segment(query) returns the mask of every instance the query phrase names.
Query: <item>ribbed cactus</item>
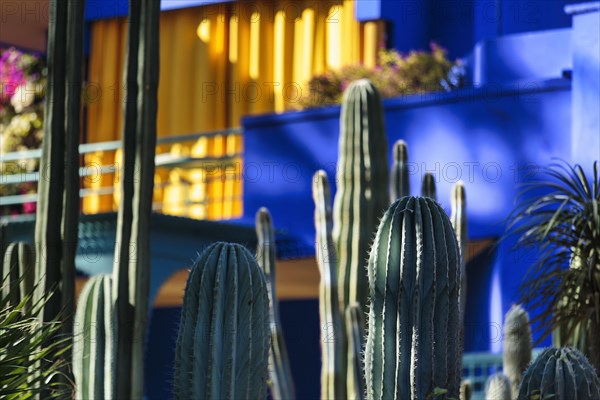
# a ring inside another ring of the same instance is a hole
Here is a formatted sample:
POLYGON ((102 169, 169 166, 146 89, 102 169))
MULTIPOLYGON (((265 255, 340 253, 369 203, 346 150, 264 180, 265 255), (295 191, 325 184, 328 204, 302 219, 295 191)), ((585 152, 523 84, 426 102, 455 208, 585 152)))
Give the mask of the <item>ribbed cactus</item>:
POLYGON ((332 218, 329 183, 325 172, 321 170, 314 175, 312 192, 315 205, 316 257, 320 273, 319 298, 322 358, 321 367, 321 399, 346 399, 346 390, 345 374, 343 368, 343 348, 344 328, 340 310, 336 272, 336 252, 334 243, 332 239, 332 218))
MULTIPOLYGON (((4 256, 1 279, 2 281, 2 298, 9 298, 9 303, 12 307, 16 307, 20 303, 33 292, 33 288, 35 276, 34 263, 34 255, 32 249, 27 243, 21 242, 9 244, 6 250, 4 256)), ((25 308, 25 311, 31 309, 31 298, 25 308)))
POLYGON ((391 203, 402 197, 410 195, 408 160, 408 154, 406 141, 399 140, 394 144, 393 151, 393 163, 391 175, 390 195, 391 203))
POLYGON ((337 175, 337 190, 334 202, 334 216, 333 239, 336 244, 338 259, 338 273, 342 312, 351 303, 358 302, 364 313, 367 309, 368 283, 365 265, 378 221, 389 204, 389 169, 387 155, 387 138, 384 126, 384 115, 379 93, 371 82, 363 79, 351 83, 344 93, 341 110, 338 164, 337 175))
POLYGON ((274 230, 270 213, 266 208, 261 208, 256 215, 256 231, 258 240, 257 261, 266 276, 266 280, 268 291, 270 308, 269 319, 271 330, 271 343, 269 355, 271 388, 270 389, 271 395, 274 400, 291 400, 295 399, 295 393, 293 380, 279 315, 278 301, 276 295, 276 288, 275 239, 274 230))
POLYGON ((363 320, 362 311, 359 305, 356 303, 348 306, 345 311, 345 329, 348 335, 348 345, 347 360, 348 364, 346 381, 347 383, 347 399, 352 400, 361 400, 364 396, 364 387, 362 367, 363 330, 363 320))
POLYGON ((473 389, 472 384, 470 380, 463 380, 462 382, 461 380, 460 390, 460 394, 459 399, 462 400, 471 400, 472 395, 473 393, 473 389))
POLYGON ((511 384, 509 378, 501 372, 499 372, 489 376, 486 383, 485 394, 485 400, 511 400, 511 384))
POLYGON ((460 256, 456 237, 450 221, 439 204, 429 198, 404 197, 390 206, 381 220, 368 262, 370 301, 365 359, 367 399, 425 399, 437 389, 446 389, 448 397, 459 398, 462 364, 461 330, 459 326, 460 256))
POLYGON ((456 234, 461 256, 461 271, 460 269, 461 283, 460 303, 461 314, 460 321, 463 326, 466 307, 467 293, 466 257, 467 232, 466 211, 466 197, 464 184, 461 180, 452 187, 451 202, 451 221, 456 234))
POLYGON ((584 355, 576 349, 569 347, 562 348, 548 348, 540 354, 525 372, 519 391, 518 400, 529 400, 533 398, 560 400, 600 400, 600 379, 593 367, 584 355))
POLYGON ((503 359, 503 371, 510 380, 512 389, 512 397, 516 399, 523 374, 531 361, 532 351, 532 337, 528 313, 519 305, 517 304, 512 306, 505 316, 504 324, 503 359))
POLYGON ((435 178, 433 174, 426 172, 423 177, 421 195, 424 197, 428 197, 434 200, 437 200, 437 196, 435 178))
POLYGON ((174 380, 174 396, 175 400, 200 399, 226 400, 231 399, 265 399, 266 395, 268 372, 268 358, 270 342, 268 289, 265 277, 252 254, 239 244, 216 243, 207 248, 193 265, 185 290, 181 321, 177 341, 174 380))
POLYGON ((112 306, 112 280, 110 276, 99 275, 91 278, 84 287, 79 298, 75 317, 73 355, 73 370, 76 386, 76 399, 83 399, 100 400, 113 398, 114 367, 115 355, 114 338, 115 330, 115 318, 112 306))
POLYGON ((124 166, 121 183, 121 200, 119 205, 117 235, 113 276, 113 298, 117 321, 117 348, 115 398, 143 398, 144 345, 147 321, 150 274, 150 225, 154 179, 154 163, 156 140, 156 124, 159 71, 159 45, 158 41, 160 4, 159 0, 129 1, 129 20, 126 61, 124 77, 128 99, 124 106, 124 121, 122 137, 124 166))

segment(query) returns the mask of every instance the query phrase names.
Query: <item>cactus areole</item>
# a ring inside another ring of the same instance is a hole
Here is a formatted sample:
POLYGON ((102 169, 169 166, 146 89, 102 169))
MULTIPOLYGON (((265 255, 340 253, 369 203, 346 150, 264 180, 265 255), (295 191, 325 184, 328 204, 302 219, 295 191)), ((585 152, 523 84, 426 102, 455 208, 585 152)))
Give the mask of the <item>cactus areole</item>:
POLYGON ((207 248, 193 266, 185 289, 183 309, 176 349, 176 360, 174 378, 174 396, 175 400, 200 399, 226 400, 231 399, 266 399, 268 369, 268 357, 270 342, 268 289, 265 277, 253 256, 247 249, 238 244, 216 243, 207 248))
POLYGON ((400 400, 417 399, 426 399, 443 389, 449 398, 458 398, 460 389, 462 352, 459 322, 460 259, 456 237, 449 219, 439 204, 430 198, 404 197, 391 205, 381 220, 370 255, 368 266, 370 297, 368 330, 365 354, 365 368, 367 399, 396 399, 400 400))

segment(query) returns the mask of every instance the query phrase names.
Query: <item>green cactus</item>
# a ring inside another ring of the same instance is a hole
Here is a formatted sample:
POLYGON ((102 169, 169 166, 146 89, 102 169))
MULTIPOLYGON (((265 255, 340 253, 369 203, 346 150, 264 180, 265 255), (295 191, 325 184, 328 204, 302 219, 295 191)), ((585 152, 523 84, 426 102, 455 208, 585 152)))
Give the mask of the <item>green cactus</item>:
POLYGON ((334 202, 334 217, 333 238, 336 245, 338 260, 337 271, 342 313, 350 303, 358 302, 365 313, 367 308, 368 282, 365 266, 373 236, 379 219, 389 204, 389 196, 388 192, 389 176, 387 153, 387 138, 384 125, 384 116, 380 95, 375 87, 370 81, 363 79, 351 83, 344 93, 341 109, 337 183, 337 190, 334 202))
POLYGON ((15 307, 21 303, 24 299, 29 299, 23 307, 24 312, 31 310, 31 294, 33 291, 35 275, 34 264, 34 256, 31 248, 27 243, 21 242, 11 243, 7 248, 4 255, 2 274, 0 278, 4 284, 2 287, 2 298, 8 298, 11 307, 15 307))
POLYGON ((265 277, 251 253, 239 244, 216 243, 206 249, 192 267, 185 291, 182 315, 176 347, 176 360, 174 378, 174 396, 175 400, 192 399, 265 399, 268 374, 268 355, 270 346, 268 289, 265 277))
POLYGON ((459 399, 462 400, 471 400, 471 399, 473 392, 473 388, 472 384, 470 380, 463 380, 462 382, 461 380, 460 390, 460 394, 459 399))
POLYGON ((314 175, 312 189, 315 206, 316 256, 321 278, 319 288, 319 299, 320 311, 322 359, 321 368, 321 399, 346 399, 343 363, 343 347, 344 327, 340 311, 336 270, 336 252, 334 243, 332 239, 332 216, 329 183, 325 172, 321 170, 314 175))
POLYGON ((368 266, 370 293, 370 301, 365 359, 367 399, 425 399, 439 388, 443 388, 448 397, 459 398, 462 363, 461 330, 459 325, 460 255, 455 233, 448 218, 439 204, 429 198, 404 197, 390 206, 381 220, 370 255, 368 266))
POLYGON ((486 382, 485 395, 486 400, 511 400, 511 384, 509 378, 501 372, 499 372, 492 375, 488 378, 486 382))
POLYGON ((452 187, 451 204, 451 221, 456 234, 461 256, 461 268, 460 272, 461 276, 460 308, 461 312, 460 319, 461 326, 464 325, 464 319, 466 307, 467 295, 466 255, 467 235, 466 208, 466 197, 464 184, 461 180, 452 187))
POLYGON ((503 360, 503 371, 510 380, 512 397, 516 399, 523 374, 531 361, 532 349, 532 337, 528 313, 518 304, 512 306, 505 316, 504 325, 503 360))
POLYGON ((347 399, 352 400, 362 400, 365 392, 363 379, 362 366, 362 361, 361 357, 363 345, 363 330, 362 332, 363 322, 362 312, 358 302, 350 305, 346 308, 345 315, 346 332, 348 333, 349 343, 347 357, 348 364, 346 381, 347 383, 347 399))
POLYGON ((104 275, 91 277, 84 287, 81 293, 75 317, 73 353, 73 373, 75 378, 77 399, 113 399, 113 393, 115 350, 115 322, 112 301, 112 280, 110 276, 104 275))
POLYGON ((421 195, 424 197, 428 197, 434 200, 437 200, 436 186, 435 179, 434 175, 428 172, 423 175, 421 195))
POLYGON ((117 244, 115 251, 115 266, 113 274, 113 298, 117 321, 116 363, 115 398, 143 398, 144 342, 147 322, 151 256, 149 235, 154 181, 154 163, 156 140, 157 97, 159 74, 159 45, 158 41, 160 0, 141 1, 129 1, 129 20, 126 63, 124 77, 128 99, 124 107, 124 123, 122 137, 124 163, 123 178, 121 182, 122 195, 118 213, 117 244))
POLYGON ((393 202, 405 196, 410 195, 409 184, 408 155, 406 142, 402 140, 398 140, 394 145, 393 150, 393 157, 394 159, 391 176, 390 194, 391 202, 393 202))
POLYGON ((525 372, 518 394, 518 400, 529 400, 533 398, 560 400, 595 400, 600 399, 600 379, 593 367, 585 356, 575 348, 565 347, 563 348, 548 348, 540 354, 525 372))
POLYGON ((257 261, 266 276, 270 307, 269 317, 271 329, 271 343, 269 355, 269 361, 271 366, 270 373, 271 387, 270 389, 273 400, 278 400, 282 399, 289 400, 295 399, 295 395, 294 384, 289 363, 288 355, 280 322, 278 302, 276 293, 275 234, 270 213, 266 208, 261 208, 256 215, 256 231, 258 240, 257 261))

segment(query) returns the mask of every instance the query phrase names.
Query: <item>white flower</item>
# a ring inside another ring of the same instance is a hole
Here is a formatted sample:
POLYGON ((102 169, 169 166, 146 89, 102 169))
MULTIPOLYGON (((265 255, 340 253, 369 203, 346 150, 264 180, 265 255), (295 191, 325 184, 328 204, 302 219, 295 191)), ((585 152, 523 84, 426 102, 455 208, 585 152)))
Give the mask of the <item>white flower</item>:
POLYGON ((20 113, 26 108, 30 106, 33 102, 35 98, 36 89, 34 84, 31 82, 27 82, 19 86, 11 98, 11 104, 14 108, 16 113, 20 113))

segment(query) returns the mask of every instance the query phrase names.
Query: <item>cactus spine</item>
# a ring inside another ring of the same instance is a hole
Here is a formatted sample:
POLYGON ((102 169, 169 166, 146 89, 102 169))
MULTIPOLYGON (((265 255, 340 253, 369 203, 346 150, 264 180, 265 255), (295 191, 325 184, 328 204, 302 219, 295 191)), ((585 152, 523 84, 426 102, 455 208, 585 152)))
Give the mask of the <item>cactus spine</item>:
POLYGON ((524 372, 531 361, 532 347, 532 337, 528 313, 519 305, 513 305, 505 316, 504 327, 503 360, 503 370, 509 379, 512 387, 511 393, 513 398, 517 397, 520 384, 522 380, 524 372))
POLYGON ((466 219, 466 197, 464 184, 461 180, 452 187, 451 208, 451 221, 456 234, 459 246, 461 258, 460 269, 461 283, 460 302, 461 300, 460 308, 461 312, 460 319, 461 327, 464 323, 464 319, 466 307, 467 286, 466 263, 467 226, 466 219))
POLYGON ((268 290, 264 275, 251 253, 239 244, 216 243, 207 248, 194 264, 187 282, 176 349, 176 361, 174 379, 174 399, 264 399, 266 395, 266 383, 268 376, 268 356, 270 339, 268 318, 269 309, 268 290))
POLYGON ((499 372, 492 375, 487 379, 485 392, 485 396, 486 400, 511 400, 511 384, 508 377, 502 373, 499 372))
MULTIPOLYGON (((8 246, 4 255, 2 274, 2 283, 3 298, 8 298, 10 306, 15 307, 19 304, 33 292, 34 278, 35 271, 33 263, 34 259, 31 247, 22 241, 17 243, 12 243, 8 246)), ((30 298, 24 308, 25 313, 31 310, 32 303, 30 298)))
POLYGON ((428 172, 424 174, 422 184, 422 190, 421 192, 423 197, 428 197, 434 200, 437 200, 436 186, 435 181, 435 177, 430 173, 428 172))
POLYGON ((333 238, 336 244, 339 261, 337 270, 338 274, 342 311, 351 303, 358 302, 364 312, 367 308, 368 282, 365 266, 372 240, 372 235, 377 227, 378 220, 389 204, 388 186, 389 182, 389 175, 387 155, 387 139, 384 126, 384 117, 379 92, 369 80, 358 80, 350 84, 344 94, 341 110, 337 185, 337 191, 334 201, 334 223, 333 238))
POLYGON ((404 197, 390 206, 381 220, 368 262, 370 297, 368 328, 365 356, 367 399, 426 399, 437 388, 447 389, 447 396, 459 398, 462 353, 459 322, 460 258, 456 237, 449 219, 439 205, 430 198, 404 197))
POLYGON ((548 348, 540 354, 526 371, 519 389, 518 400, 528 400, 534 398, 560 400, 595 400, 600 399, 600 379, 593 367, 584 355, 576 349, 569 347, 562 348, 548 348))
POLYGON ((124 77, 129 100, 124 106, 124 124, 122 137, 124 164, 123 179, 121 185, 122 195, 118 213, 117 246, 115 256, 113 298, 117 319, 117 350, 115 392, 116 398, 143 398, 143 356, 148 307, 148 297, 150 274, 150 221, 154 180, 154 162, 156 139, 157 94, 159 74, 158 43, 160 0, 141 1, 130 1, 126 64, 124 77), (135 173, 139 173, 138 179, 134 180, 135 173), (133 252, 129 246, 134 246, 133 252))
POLYGON ((345 313, 345 322, 349 340, 347 359, 348 365, 346 383, 347 381, 347 398, 351 400, 363 400, 364 390, 362 368, 362 361, 361 357, 363 345, 363 334, 362 329, 363 325, 361 308, 356 302, 347 307, 345 313))
POLYGON ((97 275, 91 278, 84 287, 80 296, 75 318, 73 354, 73 372, 76 384, 76 399, 113 399, 114 363, 114 316, 112 308, 112 281, 110 276, 97 275))
POLYGON ((266 281, 268 290, 270 309, 269 317, 271 329, 271 343, 269 355, 270 368, 271 392, 273 400, 281 400, 279 399, 291 400, 295 399, 294 384, 289 363, 288 355, 281 326, 275 286, 276 285, 275 238, 271 216, 269 212, 266 208, 261 208, 256 215, 256 231, 258 240, 257 261, 266 276, 266 281))
POLYGON ((314 175, 312 192, 315 206, 316 247, 316 257, 321 277, 319 288, 319 300, 321 331, 322 363, 321 372, 321 399, 341 399, 346 398, 343 366, 343 344, 341 339, 344 337, 343 326, 340 310, 336 272, 336 253, 331 231, 332 227, 332 218, 329 183, 325 172, 321 170, 314 175))
POLYGON ((391 176, 391 189, 390 191, 391 203, 405 196, 410 195, 409 184, 408 156, 407 151, 407 146, 406 142, 402 140, 398 140, 394 145, 393 150, 393 158, 394 158, 391 176))

